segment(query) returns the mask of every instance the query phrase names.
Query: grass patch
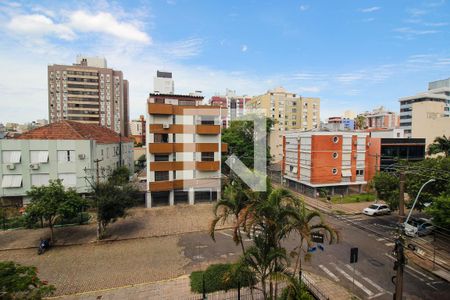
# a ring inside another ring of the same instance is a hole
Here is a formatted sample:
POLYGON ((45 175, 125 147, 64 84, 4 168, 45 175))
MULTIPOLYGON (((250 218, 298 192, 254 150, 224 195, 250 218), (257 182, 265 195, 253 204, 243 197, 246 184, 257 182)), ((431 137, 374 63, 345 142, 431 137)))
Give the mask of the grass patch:
POLYGON ((335 196, 331 197, 331 200, 333 204, 349 203, 368 202, 372 202, 376 200, 376 196, 374 194, 368 193, 362 193, 364 194, 360 194, 348 195, 343 197, 339 196, 335 196))

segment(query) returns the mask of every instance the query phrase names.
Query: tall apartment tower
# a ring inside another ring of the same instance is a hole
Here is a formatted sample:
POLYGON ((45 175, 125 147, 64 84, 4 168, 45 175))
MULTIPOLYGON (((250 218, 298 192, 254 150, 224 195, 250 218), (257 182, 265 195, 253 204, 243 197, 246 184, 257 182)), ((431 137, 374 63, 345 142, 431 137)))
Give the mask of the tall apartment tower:
POLYGON ((76 121, 81 123, 96 124, 110 129, 124 136, 128 136, 129 110, 128 85, 128 81, 124 79, 122 72, 107 67, 106 59, 97 57, 91 57, 77 56, 77 62, 72 65, 48 65, 48 86, 49 120, 50 124, 61 120, 67 120, 76 121))
POLYGON ((320 98, 303 97, 296 94, 288 92, 283 87, 279 87, 268 91, 265 94, 253 97, 247 104, 248 109, 264 109, 267 117, 271 118, 275 122, 269 137, 270 150, 274 163, 280 162, 283 156, 283 142, 282 138, 285 131, 297 129, 305 131, 314 129, 320 126, 320 98))
POLYGON ((237 95, 235 90, 226 89, 225 95, 220 95, 212 96, 209 101, 210 105, 215 106, 221 107, 222 111, 222 126, 225 128, 229 127, 230 122, 244 115, 246 111, 247 104, 251 99, 251 97, 245 96, 241 96, 237 95))
POLYGON ((435 137, 450 132, 450 79, 435 81, 429 83, 428 91, 417 94, 413 96, 403 97, 399 99, 400 105, 400 128, 404 129, 405 137, 426 137, 426 144, 430 144, 435 137))
POLYGON ((154 76, 154 93, 167 94, 174 94, 174 82, 172 78, 172 72, 157 71, 157 74, 155 78, 154 76))
POLYGON ((153 93, 148 97, 147 110, 146 135, 147 149, 147 183, 146 206, 150 207, 183 203, 196 204, 194 203, 215 201, 220 196, 221 160, 221 152, 226 146, 222 149, 221 138, 220 107, 202 105, 203 97, 199 96, 153 93))

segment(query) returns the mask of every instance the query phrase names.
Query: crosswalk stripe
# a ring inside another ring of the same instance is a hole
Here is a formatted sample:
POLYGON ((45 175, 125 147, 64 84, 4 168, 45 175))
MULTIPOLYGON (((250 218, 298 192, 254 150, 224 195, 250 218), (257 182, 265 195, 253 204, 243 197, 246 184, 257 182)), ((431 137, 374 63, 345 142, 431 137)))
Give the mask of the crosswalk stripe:
POLYGON ((410 267, 412 266, 406 265, 406 269, 407 267, 408 269, 413 271, 417 273, 430 280, 434 280, 433 278, 420 271, 416 270, 417 269, 410 267))
POLYGON ((386 239, 384 238, 378 238, 376 239, 378 242, 383 241, 386 239))
POLYGON ((387 242, 389 243, 385 243, 386 246, 391 247, 395 245, 395 243, 391 242, 387 242))
POLYGON ((339 282, 340 281, 338 277, 327 268, 325 266, 321 265, 319 265, 319 269, 320 268, 334 280, 337 282, 339 282))
POLYGON ((335 264, 333 263, 329 263, 334 266, 338 272, 339 272, 347 279, 351 282, 352 282, 369 296, 373 296, 375 294, 372 292, 360 282, 355 279, 353 279, 350 275, 340 268, 335 264))
MULTIPOLYGON (((355 274, 361 277, 362 278, 377 289, 380 292, 385 292, 385 290, 377 284, 370 279, 362 275, 362 273, 357 270, 355 270, 355 274)), ((348 264, 346 264, 346 267, 351 271, 353 271, 353 267, 348 264)))

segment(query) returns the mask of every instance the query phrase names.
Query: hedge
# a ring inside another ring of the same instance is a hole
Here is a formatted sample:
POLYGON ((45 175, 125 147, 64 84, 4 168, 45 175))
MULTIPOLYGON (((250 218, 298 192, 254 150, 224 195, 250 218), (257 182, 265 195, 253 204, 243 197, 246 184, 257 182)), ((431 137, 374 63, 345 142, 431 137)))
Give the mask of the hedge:
POLYGON ((218 291, 226 291, 232 289, 237 289, 240 281, 240 287, 245 287, 256 284, 256 277, 246 268, 238 264, 212 264, 204 271, 195 271, 190 274, 191 291, 197 293, 203 293, 203 275, 205 280, 205 292, 210 293, 218 291))

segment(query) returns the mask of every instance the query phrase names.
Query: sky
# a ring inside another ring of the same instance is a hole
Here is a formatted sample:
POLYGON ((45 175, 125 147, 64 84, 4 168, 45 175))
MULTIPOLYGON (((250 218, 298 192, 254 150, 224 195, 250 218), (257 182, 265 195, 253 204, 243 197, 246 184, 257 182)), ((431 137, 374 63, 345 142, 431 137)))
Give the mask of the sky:
POLYGON ((153 88, 153 78, 158 70, 173 71, 176 94, 202 90, 206 99, 217 94, 224 94, 226 88, 232 89, 241 95, 259 95, 279 85, 301 96, 321 97, 321 119, 341 115, 346 110, 362 112, 382 105, 393 111, 399 111, 398 98, 426 90, 428 82, 450 77, 450 0, 398 0, 374 1, 370 0, 248 1, 173 0, 105 1, 0 1, 0 92, 0 122, 25 122, 48 117, 47 102, 47 64, 73 64, 77 54, 106 57, 109 67, 123 71, 124 76, 130 82, 130 118, 145 114, 146 99, 153 88))

